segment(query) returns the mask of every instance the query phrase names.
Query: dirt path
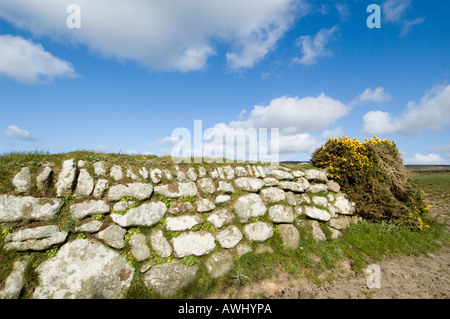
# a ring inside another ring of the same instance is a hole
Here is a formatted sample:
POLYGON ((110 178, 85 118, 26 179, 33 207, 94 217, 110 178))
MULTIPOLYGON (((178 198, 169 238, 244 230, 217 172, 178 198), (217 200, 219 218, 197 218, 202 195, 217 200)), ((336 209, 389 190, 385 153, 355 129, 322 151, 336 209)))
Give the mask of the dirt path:
POLYGON ((380 270, 380 287, 369 288, 367 280, 370 274, 357 274, 352 270, 349 262, 342 262, 334 272, 323 273, 323 278, 333 275, 337 278, 330 283, 325 282, 320 288, 311 281, 305 278, 293 279, 282 272, 278 272, 271 280, 257 281, 235 290, 231 295, 216 297, 221 298, 246 298, 253 299, 257 298, 282 299, 366 299, 370 298, 377 299, 450 299, 450 252, 443 252, 418 256, 407 256, 384 261, 378 265, 380 270))
MULTIPOLYGON (((313 282, 305 278, 294 279, 281 271, 277 272, 272 279, 254 282, 238 288, 232 292, 218 298, 253 298, 288 299, 326 299, 330 298, 341 299, 450 299, 450 252, 448 248, 443 248, 440 252, 418 256, 405 256, 392 259, 386 259, 379 264, 380 277, 379 288, 373 287, 369 289, 367 280, 370 274, 358 274, 353 271, 348 261, 342 261, 335 270, 326 272, 320 276, 324 279, 331 276, 335 279, 330 282, 322 280, 323 284, 320 288, 313 282)), ((434 197, 426 200, 434 206, 431 210, 431 217, 445 224, 449 229, 449 206, 447 201, 434 197)))
POLYGON ((412 256, 403 257, 385 261, 380 264, 380 288, 369 288, 367 282, 369 275, 365 274, 357 276, 350 273, 342 279, 336 280, 329 284, 326 284, 320 288, 310 287, 306 290, 301 286, 294 286, 289 293, 285 294, 287 298, 318 298, 325 299, 329 298, 350 299, 380 298, 385 299, 421 299, 450 298, 450 252, 439 254, 430 254, 418 257, 412 256))

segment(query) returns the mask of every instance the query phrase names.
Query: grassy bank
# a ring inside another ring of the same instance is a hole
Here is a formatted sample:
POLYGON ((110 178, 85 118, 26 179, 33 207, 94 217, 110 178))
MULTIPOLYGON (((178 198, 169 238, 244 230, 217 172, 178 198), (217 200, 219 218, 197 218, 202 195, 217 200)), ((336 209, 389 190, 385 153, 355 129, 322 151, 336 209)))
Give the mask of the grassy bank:
MULTIPOLYGON (((13 177, 20 171, 22 167, 29 167, 31 175, 31 180, 35 180, 38 171, 41 165, 45 163, 51 163, 55 166, 54 177, 58 176, 61 167, 64 160, 73 159, 77 162, 81 160, 91 164, 85 167, 91 176, 96 177, 92 164, 99 161, 104 161, 106 170, 109 171, 113 165, 121 165, 124 175, 127 169, 131 168, 136 175, 141 167, 145 167, 147 170, 153 168, 165 168, 170 170, 177 166, 181 168, 188 166, 191 167, 197 167, 202 166, 208 168, 218 167, 225 165, 229 165, 233 167, 247 165, 248 161, 240 163, 227 163, 226 158, 218 159, 214 159, 202 158, 203 162, 199 159, 191 158, 189 163, 184 159, 182 163, 176 164, 170 156, 159 157, 155 155, 135 155, 116 153, 99 153, 91 151, 73 151, 75 152, 54 154, 39 152, 17 153, 11 153, 0 155, 0 194, 13 192, 15 188, 12 183, 13 177)), ((33 196, 39 196, 37 189, 32 187, 27 194, 33 196)), ((133 182, 128 177, 124 176, 121 182, 133 182)), ((311 168, 311 165, 305 164, 301 168, 311 168)), ((295 165, 290 164, 286 164, 285 167, 295 167, 295 165)), ((260 163, 261 166, 270 165, 270 163, 260 163)))

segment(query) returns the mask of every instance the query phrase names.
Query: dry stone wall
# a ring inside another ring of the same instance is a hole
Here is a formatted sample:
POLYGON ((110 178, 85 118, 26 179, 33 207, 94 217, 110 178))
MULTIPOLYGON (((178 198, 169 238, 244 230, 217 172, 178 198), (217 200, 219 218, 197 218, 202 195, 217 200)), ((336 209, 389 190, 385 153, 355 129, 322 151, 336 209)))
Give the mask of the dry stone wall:
POLYGON ((13 193, 0 195, 0 227, 7 232, 2 250, 17 250, 25 257, 15 263, 14 269, 0 291, 0 298, 17 298, 23 286, 23 273, 26 254, 51 250, 55 255, 42 262, 36 269, 40 277, 32 298, 122 298, 129 288, 135 271, 143 272, 146 285, 164 297, 173 295, 177 290, 195 280, 199 265, 188 263, 190 256, 206 256, 203 260, 210 276, 214 278, 226 275, 233 267, 236 259, 258 247, 267 250, 263 243, 278 233, 286 249, 296 249, 306 224, 315 240, 327 240, 320 224, 329 226, 333 238, 337 238, 349 224, 358 220, 354 213, 354 206, 340 190, 338 183, 328 179, 326 172, 316 169, 302 169, 294 170, 280 166, 250 165, 197 165, 167 168, 142 167, 135 171, 131 168, 101 162, 91 163, 69 159, 64 161, 60 168, 51 163, 43 163, 34 178, 26 166, 11 178, 16 189, 13 193))

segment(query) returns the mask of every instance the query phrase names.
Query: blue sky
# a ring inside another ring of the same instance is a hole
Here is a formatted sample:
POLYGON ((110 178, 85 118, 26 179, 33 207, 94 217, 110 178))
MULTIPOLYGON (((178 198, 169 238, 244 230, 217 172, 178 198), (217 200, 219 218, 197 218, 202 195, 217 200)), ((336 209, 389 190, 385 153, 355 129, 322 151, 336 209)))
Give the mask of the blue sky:
POLYGON ((312 151, 331 137, 365 138, 375 136, 395 140, 406 164, 450 164, 450 2, 446 0, 425 1, 421 0, 349 0, 327 1, 299 0, 231 0, 223 1, 193 0, 189 1, 99 0, 1 0, 0 8, 0 153, 37 150, 54 153, 78 150, 166 155, 170 154, 177 142, 171 135, 177 127, 194 131, 194 120, 202 120, 202 128, 218 133, 227 128, 279 128, 280 160, 309 160, 312 151), (368 28, 366 21, 370 14, 366 11, 368 4, 378 4, 381 9, 381 28, 368 28), (76 4, 80 10, 80 28, 68 28, 67 19, 74 11, 67 12, 68 4, 76 4))

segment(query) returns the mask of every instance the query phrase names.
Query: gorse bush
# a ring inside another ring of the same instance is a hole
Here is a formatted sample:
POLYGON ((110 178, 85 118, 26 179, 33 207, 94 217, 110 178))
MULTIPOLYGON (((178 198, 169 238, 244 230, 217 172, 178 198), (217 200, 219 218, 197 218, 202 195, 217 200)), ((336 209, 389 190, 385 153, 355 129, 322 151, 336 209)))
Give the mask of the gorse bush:
POLYGON ((428 226, 424 225, 423 219, 429 212, 429 207, 425 204, 420 191, 410 177, 404 166, 400 155, 394 141, 382 140, 376 137, 359 142, 357 138, 351 139, 344 137, 330 139, 313 153, 311 161, 314 166, 327 169, 330 177, 339 182, 343 190, 356 205, 357 212, 362 217, 376 222, 385 221, 407 224, 421 229, 428 226))

